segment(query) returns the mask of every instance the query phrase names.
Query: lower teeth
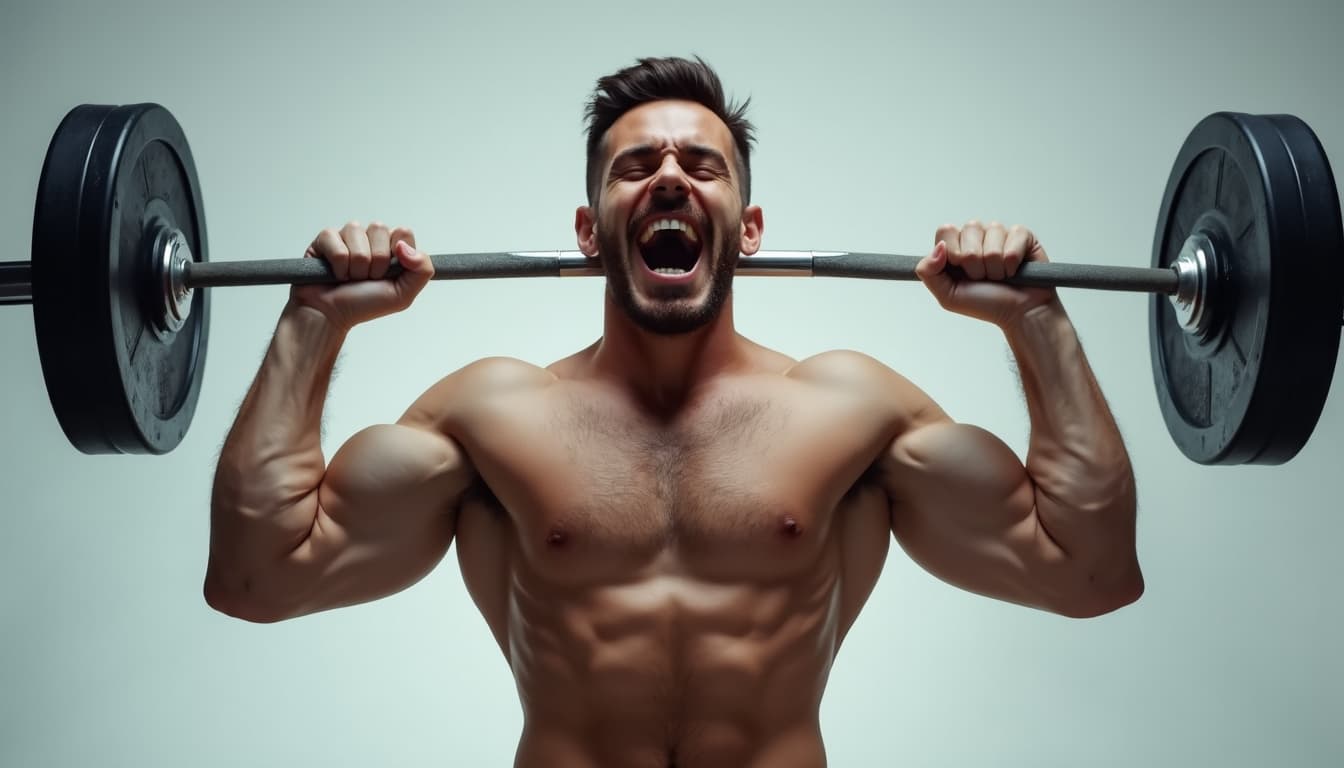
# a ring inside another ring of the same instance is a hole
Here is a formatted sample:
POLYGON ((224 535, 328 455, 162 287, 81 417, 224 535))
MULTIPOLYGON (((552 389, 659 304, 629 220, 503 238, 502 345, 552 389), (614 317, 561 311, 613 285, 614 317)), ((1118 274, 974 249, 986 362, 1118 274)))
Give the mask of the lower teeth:
POLYGON ((653 271, 660 274, 671 275, 678 275, 685 274, 687 270, 674 267, 665 267, 654 269, 653 271))

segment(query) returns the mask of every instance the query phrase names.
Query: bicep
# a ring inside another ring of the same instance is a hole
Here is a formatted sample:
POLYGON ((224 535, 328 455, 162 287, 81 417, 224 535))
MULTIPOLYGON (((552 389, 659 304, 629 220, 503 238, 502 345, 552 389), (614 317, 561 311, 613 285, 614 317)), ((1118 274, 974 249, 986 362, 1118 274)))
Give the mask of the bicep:
POLYGON ((456 441, 434 429, 405 423, 370 427, 351 437, 333 457, 314 500, 317 507, 311 532, 288 556, 299 602, 292 614, 299 615, 368 601, 400 591, 426 576, 446 553, 454 535, 456 504, 473 477, 469 461, 456 441))
POLYGON ((891 501, 891 523, 894 536, 909 556, 932 574, 953 585, 995 598, 1046 609, 1057 604, 1071 583, 1067 554, 1050 536, 1036 513, 1036 490, 1016 454, 998 438, 983 429, 942 419, 908 431, 893 442, 882 462, 883 481, 891 501))

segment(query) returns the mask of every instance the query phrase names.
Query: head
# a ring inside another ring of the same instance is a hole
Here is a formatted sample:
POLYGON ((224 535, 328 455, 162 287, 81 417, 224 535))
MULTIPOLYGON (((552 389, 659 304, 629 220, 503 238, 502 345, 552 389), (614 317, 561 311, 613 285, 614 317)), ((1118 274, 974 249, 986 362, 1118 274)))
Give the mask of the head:
POLYGON ((634 322, 646 330, 661 334, 688 333, 717 317, 728 296, 739 253, 755 253, 764 224, 759 206, 750 205, 750 151, 754 129, 745 117, 746 104, 728 103, 716 73, 700 59, 648 59, 599 80, 587 107, 587 204, 576 213, 576 230, 581 250, 604 264, 609 294, 634 322))

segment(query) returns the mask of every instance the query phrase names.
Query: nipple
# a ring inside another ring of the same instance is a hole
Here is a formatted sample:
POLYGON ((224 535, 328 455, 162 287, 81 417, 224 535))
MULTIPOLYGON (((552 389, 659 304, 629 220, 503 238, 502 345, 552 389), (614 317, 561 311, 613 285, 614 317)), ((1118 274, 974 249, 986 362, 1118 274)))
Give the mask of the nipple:
POLYGON ((802 535, 803 529, 796 520, 791 516, 785 516, 782 521, 781 530, 784 535, 790 538, 796 538, 802 535))
POLYGON ((568 537, 565 531, 561 527, 552 528, 546 539, 548 545, 555 547, 561 547, 567 542, 568 537))

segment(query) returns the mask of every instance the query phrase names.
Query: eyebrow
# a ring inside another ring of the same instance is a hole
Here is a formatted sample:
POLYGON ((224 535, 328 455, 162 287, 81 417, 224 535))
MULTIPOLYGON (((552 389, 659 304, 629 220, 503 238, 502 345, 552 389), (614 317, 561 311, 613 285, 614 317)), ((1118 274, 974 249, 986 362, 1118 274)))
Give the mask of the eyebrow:
MULTIPOLYGON (((678 149, 679 151, 696 158, 708 158, 717 162, 727 169, 728 162, 722 153, 710 146, 699 144, 690 144, 678 149)), ((612 159, 612 167, 625 160, 659 154, 660 148, 652 144, 640 144, 621 151, 612 159)))

